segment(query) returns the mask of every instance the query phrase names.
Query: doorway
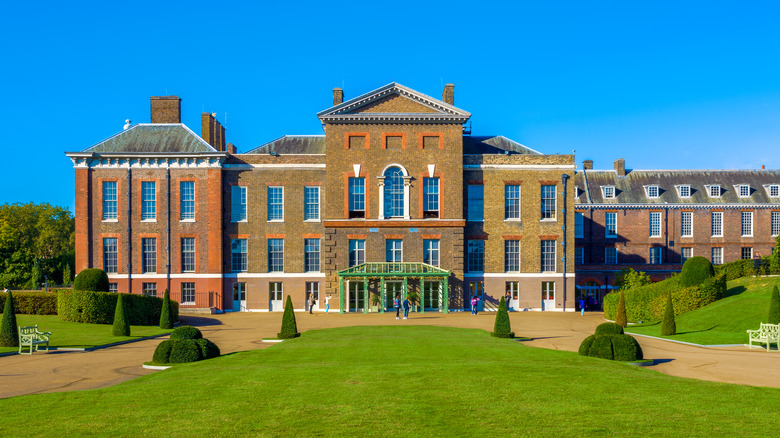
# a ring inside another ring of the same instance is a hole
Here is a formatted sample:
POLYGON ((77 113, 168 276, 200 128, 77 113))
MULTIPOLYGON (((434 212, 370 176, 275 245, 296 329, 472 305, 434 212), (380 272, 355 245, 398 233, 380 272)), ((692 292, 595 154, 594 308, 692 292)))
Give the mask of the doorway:
POLYGON ((438 281, 425 281, 423 289, 423 298, 422 303, 425 309, 436 310, 440 310, 441 294, 441 283, 438 281))
POLYGON ((400 281, 387 281, 385 284, 385 308, 387 311, 394 310, 394 304, 393 302, 396 295, 397 294, 403 298, 402 290, 403 292, 403 283, 400 281))
POLYGON ((269 282, 269 311, 283 311, 283 303, 282 299, 283 293, 282 286, 282 282, 269 282))
POLYGON ((542 281, 542 311, 549 311, 554 310, 555 306, 555 282, 551 281, 542 281))
POLYGON ((510 299, 507 305, 507 310, 513 310, 517 311, 519 308, 519 281, 507 281, 506 284, 506 294, 510 295, 510 299))
POLYGON ((233 284, 233 304, 232 311, 246 311, 246 282, 238 282, 233 284))
POLYGON ((305 282, 305 289, 306 291, 305 295, 306 301, 305 307, 307 311, 319 311, 319 282, 305 282), (312 295, 315 301, 313 306, 310 306, 310 302, 312 295), (310 310, 309 307, 313 307, 310 310))
POLYGON ((349 307, 348 311, 357 311, 355 312, 363 311, 365 307, 364 292, 365 288, 363 282, 349 282, 349 307))
POLYGON ((469 282, 469 295, 466 303, 466 308, 471 309, 471 299, 475 294, 479 299, 477 306, 477 311, 483 311, 484 307, 484 281, 475 281, 473 282, 469 282))

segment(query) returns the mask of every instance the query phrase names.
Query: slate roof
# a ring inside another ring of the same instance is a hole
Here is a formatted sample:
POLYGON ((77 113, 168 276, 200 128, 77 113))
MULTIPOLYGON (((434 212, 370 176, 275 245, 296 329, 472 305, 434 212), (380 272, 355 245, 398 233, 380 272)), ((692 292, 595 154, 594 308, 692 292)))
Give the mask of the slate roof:
POLYGON ((463 154, 504 154, 508 151, 511 154, 519 154, 542 155, 541 153, 503 136, 463 136, 463 154))
POLYGON ((581 194, 577 199, 577 203, 608 204, 622 205, 627 204, 669 204, 686 205, 707 204, 711 205, 766 204, 780 205, 780 198, 770 198, 764 185, 780 185, 780 170, 629 170, 625 177, 618 177, 614 170, 586 170, 576 172, 575 183, 581 194), (721 185, 721 198, 710 198, 705 187, 715 184, 721 185), (678 196, 676 185, 691 185, 691 195, 688 199, 678 196), (604 199, 601 186, 615 185, 615 199, 604 199), (745 198, 739 197, 735 185, 749 184, 751 196, 745 198), (649 185, 659 185, 659 198, 647 198, 645 187, 649 185))
POLYGON ((249 151, 245 154, 268 154, 274 152, 280 154, 325 154, 326 144, 325 135, 286 135, 249 151))
POLYGON ((84 153, 137 153, 141 154, 198 153, 213 153, 218 151, 183 124, 179 123, 172 124, 137 124, 82 151, 84 153))

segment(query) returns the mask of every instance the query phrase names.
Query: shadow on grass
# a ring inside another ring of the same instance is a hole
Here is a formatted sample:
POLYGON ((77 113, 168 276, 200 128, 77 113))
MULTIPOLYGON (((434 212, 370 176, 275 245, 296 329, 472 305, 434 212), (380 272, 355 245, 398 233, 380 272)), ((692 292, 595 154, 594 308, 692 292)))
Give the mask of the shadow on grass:
POLYGON ((520 338, 517 337, 513 339, 523 342, 528 341, 542 340, 545 339, 552 339, 559 338, 562 336, 551 336, 547 337, 540 337, 530 338, 526 337, 520 338))
POLYGON ((674 359, 653 359, 653 365, 655 365, 667 363, 674 361, 674 359))
POLYGON ((733 296, 738 295, 746 291, 748 289, 744 286, 737 286, 727 290, 725 295, 724 298, 733 296))
POLYGON ((706 329, 697 330, 693 330, 681 332, 678 332, 675 334, 679 335, 704 332, 712 330, 720 325, 718 324, 706 329))

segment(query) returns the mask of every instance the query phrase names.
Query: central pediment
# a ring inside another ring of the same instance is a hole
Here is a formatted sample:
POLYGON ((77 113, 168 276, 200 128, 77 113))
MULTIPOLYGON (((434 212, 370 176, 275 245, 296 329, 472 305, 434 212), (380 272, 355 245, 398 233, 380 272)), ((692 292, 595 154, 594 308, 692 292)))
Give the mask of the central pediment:
POLYGON ((324 123, 360 123, 364 122, 377 123, 399 122, 404 123, 456 123, 463 124, 470 118, 471 114, 445 102, 431 97, 396 83, 392 83, 317 113, 318 118, 324 123))

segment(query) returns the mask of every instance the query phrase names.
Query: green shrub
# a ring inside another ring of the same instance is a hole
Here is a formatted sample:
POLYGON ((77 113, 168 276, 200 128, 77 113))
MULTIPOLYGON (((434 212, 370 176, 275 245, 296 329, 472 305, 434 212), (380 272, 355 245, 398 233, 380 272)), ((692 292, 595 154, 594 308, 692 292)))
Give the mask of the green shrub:
POLYGON ((164 297, 162 302, 161 309, 159 327, 163 329, 173 329, 173 323, 171 319, 170 310, 170 299, 169 290, 166 288, 164 293, 164 297))
POLYGON ((643 352, 640 346, 634 337, 624 334, 620 335, 610 335, 614 357, 614 360, 619 361, 635 361, 643 359, 643 352))
POLYGON ((124 298, 125 294, 118 294, 117 296, 115 313, 113 322, 112 333, 115 336, 130 336, 130 325, 128 321, 127 312, 124 305, 124 298))
POLYGON ((599 335, 594 337, 595 338, 591 346, 588 351, 588 356, 611 360, 613 360, 614 356, 611 339, 613 335, 599 335))
MULTIPOLYGON (((675 315, 679 315, 694 310, 698 309, 725 297, 726 293, 726 282, 724 273, 720 273, 699 285, 673 291, 672 296, 675 315)), ((666 305, 666 296, 669 293, 656 296, 650 303, 648 320, 662 320, 666 305)))
POLYGON ((163 340, 156 348, 153 357, 153 362, 163 364, 168 363, 172 348, 173 344, 172 340, 163 340))
POLYGON ((588 352, 592 345, 596 337, 595 335, 590 335, 583 340, 580 346, 578 351, 579 355, 586 356, 588 356, 588 352))
MULTIPOLYGON (((118 294, 114 293, 73 290, 59 290, 57 296, 57 312, 59 320, 84 323, 112 324, 118 294)), ((159 324, 162 299, 133 294, 123 294, 125 302, 129 324, 136 325, 155 326, 159 324)), ((178 303, 172 300, 170 308, 172 321, 178 321, 178 303)))
POLYGON ((277 335, 278 338, 283 339, 287 339, 294 338, 300 336, 297 330, 297 324, 294 313, 290 296, 288 295, 286 300, 284 313, 282 321, 281 330, 277 335))
POLYGON ((173 330, 170 336, 170 339, 191 339, 195 340, 204 338, 203 337, 201 332, 198 328, 190 326, 182 326, 173 330))
POLYGON ((169 358, 169 363, 184 363, 195 362, 201 359, 200 347, 195 339, 175 339, 170 341, 172 346, 169 358))
POLYGON ((772 253, 771 254, 769 266, 769 273, 773 275, 780 274, 780 235, 777 235, 775 245, 772 253))
POLYGON ((0 346, 11 347, 15 347, 19 345, 18 334, 18 328, 16 319, 16 315, 14 307, 14 298, 11 292, 9 290, 4 304, 2 321, 0 324, 0 346))
POLYGON ((685 261, 682 267, 682 271, 680 275, 680 284, 682 287, 695 286, 705 281, 714 275, 714 270, 709 260, 704 257, 696 256, 685 261))
POLYGON ((207 339, 197 339, 196 342, 200 349, 201 359, 208 359, 218 357, 221 355, 220 350, 216 344, 207 339))
POLYGON ((109 292, 109 280, 107 274, 102 269, 92 268, 81 270, 81 272, 76 276, 74 284, 74 290, 88 291, 109 292))
POLYGON ((725 274, 726 281, 731 281, 742 277, 755 275, 755 261, 748 259, 740 260, 717 266, 716 271, 717 274, 725 274))
POLYGON ((624 333, 623 326, 616 323, 609 322, 603 323, 598 326, 595 331, 595 335, 603 335, 622 334, 624 333))
POLYGON ((619 295, 620 293, 615 318, 615 323, 622 327, 626 327, 628 322, 625 301, 625 295, 623 290, 620 290, 619 295))
POLYGON ((491 334, 492 336, 502 338, 513 338, 514 334, 511 330, 511 325, 506 305, 505 298, 501 296, 494 324, 494 330, 491 334))
POLYGON ((661 336, 670 336, 676 334, 675 311, 674 310, 672 298, 672 294, 668 294, 661 328, 661 336))
POLYGON ((616 276, 615 285, 621 289, 626 290, 643 286, 651 283, 651 279, 645 272, 639 271, 638 272, 631 268, 621 270, 616 276))
POLYGON ((770 294, 770 300, 767 323, 772 324, 780 324, 780 293, 776 284, 770 294))
MULTIPOLYGON (((57 295, 52 293, 38 292, 24 292, 14 294, 14 307, 17 314, 40 315, 57 315, 57 295)), ((4 306, 5 298, 5 294, 0 292, 0 307, 4 306)))
MULTIPOLYGON (((660 308, 656 314, 652 312, 650 304, 658 297, 670 292, 680 289, 679 282, 680 275, 678 275, 656 283, 624 291, 627 321, 631 322, 644 321, 660 320, 663 310, 663 301, 661 301, 660 308)), ((620 294, 617 292, 611 292, 604 297, 604 310, 605 318, 610 319, 616 319, 616 312, 620 294)))

